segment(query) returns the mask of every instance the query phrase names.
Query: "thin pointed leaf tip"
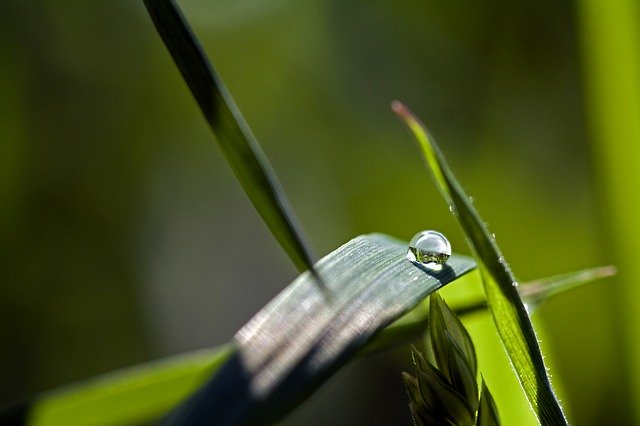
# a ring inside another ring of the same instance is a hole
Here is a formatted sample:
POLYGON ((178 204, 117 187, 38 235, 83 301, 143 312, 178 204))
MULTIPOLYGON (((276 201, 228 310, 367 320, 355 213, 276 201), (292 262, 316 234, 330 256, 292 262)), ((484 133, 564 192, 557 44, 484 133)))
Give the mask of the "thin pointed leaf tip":
POLYGON ((415 136, 426 163, 437 186, 463 228, 476 258, 489 308, 500 337, 526 396, 538 420, 544 425, 563 425, 567 422, 558 400, 552 388, 534 330, 517 288, 518 284, 485 224, 452 172, 439 148, 424 126, 408 108, 398 101, 394 101, 391 108, 407 125, 415 136))
POLYGON ((181 12, 172 0, 143 0, 156 28, 215 136, 219 147, 250 200, 272 233, 288 255, 300 270, 313 269, 314 255, 304 236, 277 177, 260 146, 227 89, 210 62, 181 12))

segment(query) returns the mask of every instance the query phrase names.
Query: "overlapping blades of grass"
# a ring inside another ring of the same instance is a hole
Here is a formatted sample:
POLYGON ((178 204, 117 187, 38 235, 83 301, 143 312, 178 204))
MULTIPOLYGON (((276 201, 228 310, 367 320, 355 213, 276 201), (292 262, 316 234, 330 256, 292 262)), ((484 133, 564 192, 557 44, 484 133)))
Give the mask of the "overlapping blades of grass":
POLYGON ((213 68, 179 10, 172 0, 143 0, 158 32, 191 91, 213 132, 226 159, 254 206, 278 241, 300 270, 311 269, 313 262, 313 257, 279 182, 266 157, 222 81, 213 68))
POLYGON ((281 418, 306 398, 359 351, 378 332, 422 301, 426 296, 475 267, 474 260, 453 254, 441 271, 428 271, 418 267, 406 259, 407 244, 383 235, 358 236, 321 260, 316 266, 320 274, 324 277, 333 297, 329 304, 307 273, 303 274, 273 300, 236 334, 235 340, 238 350, 206 385, 172 414, 169 419, 171 424, 269 424, 281 418))
POLYGON ((422 124, 405 106, 395 101, 392 106, 394 110, 406 123, 414 134, 437 186, 460 222, 470 242, 477 261, 489 307, 499 334, 529 402, 539 421, 545 425, 559 425, 566 424, 566 419, 550 383, 534 330, 517 288, 518 284, 483 221, 450 170, 441 152, 422 124))
MULTIPOLYGON (((207 381, 212 379, 171 416, 172 422, 180 424, 219 424, 251 422, 263 423, 283 416, 309 395, 333 373, 349 360, 381 330, 420 303, 427 295, 475 268, 473 259, 453 254, 441 271, 430 272, 417 267, 405 258, 407 244, 381 234, 354 238, 315 264, 330 287, 332 298, 328 300, 309 271, 302 274, 240 330, 232 344, 110 373, 94 379, 37 396, 29 403, 8 411, 0 412, 0 424, 59 425, 84 424, 106 425, 135 424, 156 419, 165 414, 207 381)), ((401 335, 396 337, 395 343, 405 343, 401 335)), ((393 336, 387 336, 387 345, 392 345, 393 336)))
MULTIPOLYGON (((592 282, 613 276, 617 273, 617 268, 611 265, 608 265, 547 277, 524 283, 518 287, 518 291, 530 314, 536 311, 540 305, 556 295, 576 288, 592 282)), ((486 300, 482 299, 463 305, 454 305, 454 311, 459 315, 463 315, 483 310, 487 308, 486 300)))
MULTIPOLYGON (((612 266, 602 266, 540 279, 521 284, 518 289, 529 313, 534 312, 542 304, 550 298, 556 295, 576 288, 582 285, 615 275, 617 269, 612 266)), ((402 342, 408 342, 422 334, 429 320, 429 311, 426 306, 422 309, 415 309, 405 315, 386 328, 363 349, 363 354, 379 351, 397 345, 402 342)), ((453 311, 459 316, 466 315, 487 310, 486 298, 479 299, 451 305, 453 311)))

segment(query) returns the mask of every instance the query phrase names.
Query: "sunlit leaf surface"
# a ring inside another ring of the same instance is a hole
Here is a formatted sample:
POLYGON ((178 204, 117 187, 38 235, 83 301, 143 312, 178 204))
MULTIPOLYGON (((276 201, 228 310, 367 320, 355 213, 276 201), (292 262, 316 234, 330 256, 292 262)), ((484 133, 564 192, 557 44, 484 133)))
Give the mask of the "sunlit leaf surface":
POLYGON ((462 226, 475 254, 482 279, 489 308, 492 314, 496 327, 527 398, 540 422, 546 425, 554 425, 567 424, 558 400, 551 386, 533 327, 517 288, 518 284, 482 219, 449 168, 441 152, 422 124, 405 106, 398 102, 394 102, 393 109, 407 124, 415 136, 437 186, 462 226))
POLYGON ((441 271, 432 271, 415 265, 406 259, 407 244, 383 235, 371 235, 355 238, 320 261, 316 266, 329 287, 332 299, 328 300, 313 282, 312 277, 307 273, 303 274, 253 318, 235 337, 238 350, 200 391, 173 413, 171 420, 177 424, 259 424, 278 420, 301 402, 351 358, 377 333, 396 319, 413 308, 429 294, 474 268, 474 262, 467 257, 452 255, 441 271))
MULTIPOLYGON (((211 380, 172 414, 171 421, 182 424, 216 424, 228 422, 263 422, 281 418, 315 390, 385 327, 416 306, 431 293, 475 268, 475 262, 470 258, 453 254, 439 272, 417 266, 406 259, 406 243, 381 234, 356 237, 315 264, 318 270, 327 280, 331 297, 315 284, 315 278, 307 271, 284 290, 237 333, 233 343, 220 348, 209 349, 111 373, 98 378, 37 396, 33 401, 14 410, 0 413, 0 423, 12 421, 38 425, 94 424, 101 425, 138 423, 163 416, 214 375, 211 380)), ((405 340, 400 332, 397 336, 386 335, 386 347, 405 340)))

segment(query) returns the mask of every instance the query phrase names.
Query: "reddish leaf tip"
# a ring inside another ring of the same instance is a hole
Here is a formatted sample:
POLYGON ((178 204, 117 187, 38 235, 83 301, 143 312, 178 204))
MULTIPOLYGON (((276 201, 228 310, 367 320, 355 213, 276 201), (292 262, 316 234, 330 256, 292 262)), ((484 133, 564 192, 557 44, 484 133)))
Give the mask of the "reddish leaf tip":
POLYGON ((395 100, 391 102, 391 109, 401 118, 406 120, 408 118, 414 118, 414 117, 411 111, 401 102, 397 100, 395 100))

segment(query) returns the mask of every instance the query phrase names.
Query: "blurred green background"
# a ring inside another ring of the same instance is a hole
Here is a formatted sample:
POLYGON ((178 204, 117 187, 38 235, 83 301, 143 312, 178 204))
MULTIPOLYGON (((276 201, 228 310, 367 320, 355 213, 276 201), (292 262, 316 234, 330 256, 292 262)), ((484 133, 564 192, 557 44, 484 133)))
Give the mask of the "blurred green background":
MULTIPOLYGON (((456 252, 469 253, 463 235, 430 180, 409 133, 388 108, 393 98, 402 100, 424 119, 489 225, 517 276, 526 280, 613 262, 622 270, 618 278, 576 290, 547 303, 535 316, 551 373, 571 422, 579 425, 632 424, 640 372, 640 348, 636 342, 639 269, 633 258, 640 248, 636 214, 639 201, 640 69, 637 56, 639 12, 633 2, 526 2, 455 0, 403 1, 182 0, 180 4, 272 162, 317 251, 323 255, 360 233, 383 232, 409 240, 420 229, 436 229, 448 235, 456 252)), ((220 155, 207 127, 139 1, 1 1, 0 6, 0 378, 0 406, 48 389, 125 366, 228 341, 251 316, 296 276, 296 271, 258 217, 220 155)), ((407 347, 352 363, 288 420, 287 424, 410 424, 400 371, 412 368, 407 347)), ((506 424, 525 424, 533 420, 485 314, 466 319, 480 353, 480 364, 506 424)))

